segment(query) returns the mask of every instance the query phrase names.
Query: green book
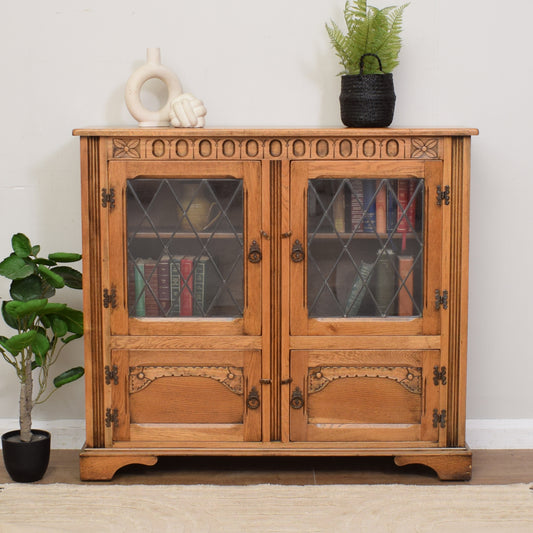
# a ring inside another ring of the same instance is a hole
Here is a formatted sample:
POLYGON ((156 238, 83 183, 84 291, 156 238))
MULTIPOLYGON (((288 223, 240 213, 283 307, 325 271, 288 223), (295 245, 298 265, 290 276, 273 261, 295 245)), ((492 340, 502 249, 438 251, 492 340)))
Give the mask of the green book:
POLYGON ((394 315, 394 303, 392 303, 396 289, 396 276, 393 262, 397 258, 392 250, 381 250, 378 254, 378 259, 375 266, 375 289, 374 293, 378 309, 378 313, 381 317, 394 315))
POLYGON ((145 308, 145 292, 144 269, 144 259, 136 259, 135 264, 135 272, 134 276, 135 282, 135 316, 139 317, 143 317, 146 315, 145 308))
POLYGON ((168 314, 168 316, 176 317, 180 315, 180 304, 181 282, 180 276, 181 264, 181 260, 184 256, 172 256, 169 261, 169 272, 170 278, 169 282, 170 288, 170 308, 168 314))
POLYGON ((194 295, 193 314, 195 316, 205 316, 205 280, 206 264, 208 260, 208 256, 203 256, 195 259, 194 270, 193 295, 194 295))
POLYGON ((353 317, 357 316, 362 302, 367 291, 367 286, 372 272, 373 264, 369 263, 361 262, 359 269, 359 274, 356 274, 347 302, 345 310, 345 317, 353 317))

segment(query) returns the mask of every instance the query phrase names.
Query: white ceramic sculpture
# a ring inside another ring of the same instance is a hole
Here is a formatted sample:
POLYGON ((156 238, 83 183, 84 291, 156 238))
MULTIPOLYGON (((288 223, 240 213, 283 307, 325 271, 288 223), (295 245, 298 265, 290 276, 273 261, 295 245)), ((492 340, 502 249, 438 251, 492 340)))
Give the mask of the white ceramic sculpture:
POLYGON ((207 111, 202 101, 187 93, 183 93, 172 100, 170 104, 170 121, 173 127, 184 127, 191 128, 196 127, 201 128, 205 126, 205 116, 207 111))
POLYGON ((133 73, 126 84, 125 99, 127 107, 132 116, 139 122, 139 126, 144 127, 154 127, 169 126, 170 104, 174 99, 182 93, 181 83, 175 74, 166 67, 161 64, 160 48, 147 48, 147 62, 133 73), (143 84, 148 80, 155 78, 159 79, 167 86, 168 96, 167 101, 163 107, 157 111, 152 111, 144 107, 140 99, 140 95, 143 84))

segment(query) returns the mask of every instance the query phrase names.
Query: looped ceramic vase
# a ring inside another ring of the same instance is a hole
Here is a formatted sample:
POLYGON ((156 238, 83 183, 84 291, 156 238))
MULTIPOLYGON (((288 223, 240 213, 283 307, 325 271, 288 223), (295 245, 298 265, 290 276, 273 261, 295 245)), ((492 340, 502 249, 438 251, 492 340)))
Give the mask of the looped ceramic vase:
POLYGON ((147 62, 133 73, 126 84, 125 97, 125 101, 128 109, 132 116, 139 122, 139 126, 144 127, 156 127, 169 126, 170 105, 173 100, 182 93, 182 87, 180 82, 176 75, 169 69, 161 64, 160 48, 147 48, 147 62), (168 93, 168 97, 166 102, 160 110, 152 111, 144 107, 141 101, 140 95, 142 87, 145 82, 154 78, 160 79, 166 86, 168 93))

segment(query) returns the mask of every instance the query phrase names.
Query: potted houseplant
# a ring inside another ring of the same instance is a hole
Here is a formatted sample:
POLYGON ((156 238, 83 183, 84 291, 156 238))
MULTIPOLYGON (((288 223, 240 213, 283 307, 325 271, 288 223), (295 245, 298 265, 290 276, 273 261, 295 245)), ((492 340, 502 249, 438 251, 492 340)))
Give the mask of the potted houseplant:
POLYGON ((76 367, 61 373, 49 384, 49 369, 57 360, 66 345, 83 336, 83 313, 64 304, 49 301, 57 291, 65 286, 81 290, 81 273, 73 268, 64 264, 79 261, 82 255, 74 253, 54 253, 45 258, 39 257, 40 247, 32 245, 29 239, 21 232, 12 236, 13 252, 0 263, 0 275, 11 280, 10 291, 11 300, 2 302, 1 311, 5 323, 17 332, 10 337, 0 336, 0 352, 4 360, 12 366, 20 383, 20 429, 5 433, 2 437, 3 456, 7 471, 14 481, 35 481, 41 478, 47 469, 50 449, 50 433, 32 428, 32 407, 45 401, 60 387, 81 377, 85 370, 81 367, 76 367))
POLYGON ((386 127, 391 124, 394 112, 395 98, 392 71, 399 63, 398 58, 401 46, 402 15, 408 3, 398 7, 391 6, 380 9, 367 5, 367 0, 348 0, 345 5, 344 16, 347 32, 343 33, 337 24, 333 21, 326 27, 332 45, 343 67, 341 82, 341 90, 340 101, 342 122, 349 127, 386 127))

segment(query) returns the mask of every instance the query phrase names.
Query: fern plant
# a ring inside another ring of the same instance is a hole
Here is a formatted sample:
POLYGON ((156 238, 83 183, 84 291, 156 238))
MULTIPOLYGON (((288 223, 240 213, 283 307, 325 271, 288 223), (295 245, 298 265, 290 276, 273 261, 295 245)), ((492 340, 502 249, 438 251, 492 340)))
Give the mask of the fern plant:
MULTIPOLYGON (((370 53, 376 54, 380 58, 384 73, 390 73, 399 63, 398 57, 401 47, 402 15, 408 4, 398 6, 391 6, 381 9, 371 6, 367 6, 367 0, 347 0, 344 10, 344 17, 347 29, 345 34, 335 22, 331 20, 331 25, 325 24, 332 45, 344 69, 338 75, 349 75, 360 74, 360 59, 363 54, 370 53)), ((377 59, 371 56, 366 56, 364 64, 364 74, 380 73, 379 66, 377 59)))

